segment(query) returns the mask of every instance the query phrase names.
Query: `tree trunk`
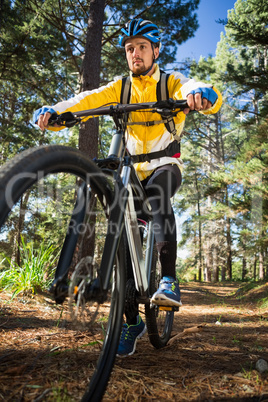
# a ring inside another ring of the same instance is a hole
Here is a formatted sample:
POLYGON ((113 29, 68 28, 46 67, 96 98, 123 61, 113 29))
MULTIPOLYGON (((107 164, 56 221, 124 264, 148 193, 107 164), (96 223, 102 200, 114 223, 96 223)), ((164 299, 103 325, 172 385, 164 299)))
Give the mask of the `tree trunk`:
MULTIPOLYGON (((202 280, 203 264, 202 241, 202 229, 201 220, 199 220, 199 264, 198 279, 201 283, 202 280)), ((198 213, 200 217, 200 211, 199 200, 198 202, 198 208, 199 210, 198 213)))
POLYGON ((243 257, 242 264, 242 280, 243 282, 246 278, 247 272, 247 261, 245 257, 243 257))
MULTIPOLYGON (((215 233, 215 225, 213 221, 210 221, 208 225, 207 241, 206 258, 206 280, 207 282, 211 282, 212 276, 213 262, 213 258, 212 254, 213 250, 213 240, 212 240, 215 233)), ((213 160, 212 155, 213 149, 212 151, 213 145, 212 147, 211 131, 209 127, 208 128, 208 133, 207 131, 208 139, 208 161, 207 165, 208 171, 208 177, 213 171, 213 160)), ((210 211, 212 206, 212 196, 209 195, 207 198, 207 207, 208 211, 210 211)))
POLYGON ((197 178, 197 176, 195 173, 195 184, 197 195, 197 201, 198 219, 199 217, 198 226, 198 257, 199 261, 198 268, 198 279, 201 283, 202 280, 203 264, 202 241, 202 232, 201 213, 200 200, 200 196, 197 178))
MULTIPOLYGON (((102 36, 104 16, 105 0, 91 0, 89 4, 89 15, 85 53, 84 60, 83 60, 81 76, 82 82, 82 91, 92 90, 99 87, 100 79, 101 54, 102 42, 102 36)), ((82 124, 79 133, 79 149, 88 155, 92 158, 97 157, 98 151, 98 119, 89 119, 88 121, 82 124)))
POLYGON ((214 245, 213 249, 212 259, 213 257, 213 271, 212 280, 215 284, 215 282, 219 282, 219 272, 218 255, 218 250, 217 246, 214 245))
POLYGON ((204 272, 204 281, 209 282, 211 282, 212 276, 212 268, 213 260, 212 251, 213 253, 212 245, 212 241, 210 237, 209 236, 207 240, 206 255, 206 262, 204 272))
POLYGON ((261 249, 259 253, 259 280, 264 280, 265 275, 264 274, 264 265, 263 250, 261 249))
MULTIPOLYGON (((226 277, 226 272, 227 270, 227 276, 229 280, 232 280, 232 249, 231 228, 231 224, 230 219, 227 215, 226 220, 226 235, 227 255, 226 264, 226 268, 225 270, 225 266, 222 267, 222 281, 225 281, 226 277)), ((224 140, 222 135, 222 131, 220 128, 219 133, 220 137, 221 149, 222 164, 225 165, 225 151, 224 140)), ((226 206, 229 206, 228 187, 226 187, 225 194, 225 202, 226 206)))
POLYGON ((257 275, 257 257, 255 254, 254 258, 253 273, 253 277, 254 281, 256 281, 257 275))
MULTIPOLYGON (((101 52, 102 44, 102 36, 104 16, 105 0, 91 0, 89 4, 89 16, 86 43, 85 54, 82 66, 82 90, 85 91, 94 89, 99 87, 100 81, 101 52)), ((93 159, 98 156, 98 137, 99 133, 98 124, 98 119, 91 119, 81 124, 79 135, 79 149, 93 159)), ((83 236, 79 254, 82 257, 92 254, 92 250, 94 249, 94 230, 87 228, 86 232, 83 236)), ((91 223, 94 227, 96 221, 92 222, 93 217, 91 217, 91 223)))
POLYGON ((13 249, 12 260, 13 262, 14 260, 19 267, 21 263, 20 247, 21 249, 21 234, 24 226, 25 214, 26 209, 28 202, 30 194, 30 191, 27 191, 21 198, 20 203, 20 207, 18 221, 16 227, 16 233, 14 237, 13 249))
MULTIPOLYGON (((227 272, 228 278, 231 282, 232 278, 232 248, 231 229, 230 219, 228 216, 226 219, 226 233, 227 251, 227 259, 226 263, 227 267, 227 272)), ((225 280, 225 278, 222 278, 222 280, 225 280)))
POLYGON ((268 257, 267 248, 264 252, 264 259, 265 263, 264 267, 265 271, 265 278, 268 278, 268 257))

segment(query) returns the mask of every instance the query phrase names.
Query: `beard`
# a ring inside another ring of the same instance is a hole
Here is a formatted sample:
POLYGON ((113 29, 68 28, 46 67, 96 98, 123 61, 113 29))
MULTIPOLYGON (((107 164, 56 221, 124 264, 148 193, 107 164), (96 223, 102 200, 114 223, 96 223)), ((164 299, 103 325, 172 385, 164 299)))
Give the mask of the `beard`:
POLYGON ((137 65, 133 64, 131 69, 130 65, 129 68, 133 74, 137 75, 141 75, 151 69, 154 63, 154 60, 152 60, 152 64, 147 66, 144 64, 142 59, 138 59, 141 60, 143 64, 137 65))
POLYGON ((135 67, 131 70, 132 72, 133 73, 137 75, 140 75, 148 70, 146 68, 145 66, 138 66, 140 67, 135 67))

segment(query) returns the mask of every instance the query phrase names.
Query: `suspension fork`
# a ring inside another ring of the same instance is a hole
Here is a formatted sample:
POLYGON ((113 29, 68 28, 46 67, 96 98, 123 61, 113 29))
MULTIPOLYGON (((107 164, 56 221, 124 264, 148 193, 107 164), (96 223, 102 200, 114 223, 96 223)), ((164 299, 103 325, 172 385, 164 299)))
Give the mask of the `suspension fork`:
POLYGON ((152 266, 153 256, 154 240, 153 225, 151 220, 150 220, 147 225, 148 225, 147 232, 146 254, 145 257, 145 269, 147 277, 148 285, 150 282, 151 268, 152 266))
POLYGON ((123 166, 122 177, 123 184, 128 190, 129 195, 126 206, 125 215, 125 224, 129 249, 131 257, 135 286, 139 293, 139 300, 144 303, 148 298, 148 286, 150 279, 151 269, 153 254, 154 237, 152 229, 152 224, 149 220, 148 227, 148 234, 147 238, 145 259, 144 261, 142 244, 136 211, 134 203, 133 192, 129 182, 132 166, 123 166))
POLYGON ((50 288, 50 292, 54 294, 55 300, 58 303, 62 303, 64 300, 68 292, 67 279, 67 275, 70 267, 77 242, 79 235, 79 226, 83 221, 85 216, 87 200, 87 185, 84 181, 77 191, 77 196, 75 205, 70 221, 68 230, 64 242, 63 246, 58 263, 55 274, 55 278, 50 288))

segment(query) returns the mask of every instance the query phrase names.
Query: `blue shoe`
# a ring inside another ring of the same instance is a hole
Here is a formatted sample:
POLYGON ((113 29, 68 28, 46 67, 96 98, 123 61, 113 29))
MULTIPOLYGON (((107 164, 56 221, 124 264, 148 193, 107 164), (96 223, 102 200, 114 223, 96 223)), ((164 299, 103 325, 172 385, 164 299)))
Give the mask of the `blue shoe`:
POLYGON ((137 340, 139 339, 146 333, 147 329, 145 324, 139 315, 137 318, 137 324, 135 325, 128 325, 126 322, 123 326, 120 341, 117 352, 117 356, 123 357, 132 355, 135 352, 137 340))
POLYGON ((153 295, 151 299, 151 303, 154 304, 162 306, 173 306, 177 307, 182 305, 180 298, 180 292, 179 285, 175 280, 174 278, 170 277, 163 277, 160 282, 159 288, 158 289, 153 295))

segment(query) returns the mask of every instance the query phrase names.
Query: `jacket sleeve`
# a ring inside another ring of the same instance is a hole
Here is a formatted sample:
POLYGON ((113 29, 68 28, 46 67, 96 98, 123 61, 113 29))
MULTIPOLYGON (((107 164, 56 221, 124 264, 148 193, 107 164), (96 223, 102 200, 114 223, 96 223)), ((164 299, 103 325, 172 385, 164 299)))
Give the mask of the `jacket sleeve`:
MULTIPOLYGON (((112 82, 107 85, 93 90, 87 91, 82 92, 72 98, 68 99, 69 100, 59 102, 53 106, 49 106, 53 109, 59 114, 66 112, 74 112, 91 109, 97 108, 109 104, 115 104, 120 102, 120 98, 122 83, 122 77, 117 77, 112 82)), ((54 131, 59 131, 65 127, 50 127, 47 129, 54 131)), ((85 117, 84 121, 87 119, 91 117, 85 117)))
POLYGON ((193 79, 189 79, 184 76, 180 73, 174 72, 176 73, 171 74, 171 79, 168 85, 172 88, 169 89, 173 96, 174 99, 186 99, 187 95, 189 94, 191 90, 194 90, 198 88, 211 88, 217 93, 218 97, 216 101, 211 108, 201 112, 199 112, 206 115, 213 114, 218 112, 222 104, 222 96, 220 92, 213 85, 200 82, 196 81, 193 79))

